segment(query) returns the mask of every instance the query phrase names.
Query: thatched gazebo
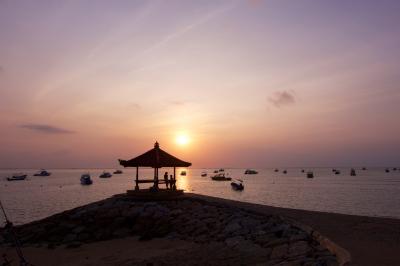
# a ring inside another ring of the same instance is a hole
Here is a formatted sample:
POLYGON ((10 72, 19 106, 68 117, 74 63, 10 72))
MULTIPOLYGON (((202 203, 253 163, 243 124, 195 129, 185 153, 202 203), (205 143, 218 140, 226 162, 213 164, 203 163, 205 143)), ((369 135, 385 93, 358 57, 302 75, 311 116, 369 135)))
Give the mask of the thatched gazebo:
POLYGON ((158 191, 158 184, 166 182, 163 180, 159 180, 159 169, 163 167, 169 167, 173 168, 173 180, 175 184, 176 178, 176 167, 187 167, 191 166, 191 163, 183 161, 179 159, 160 149, 158 141, 156 142, 153 149, 150 150, 139 156, 129 160, 123 160, 119 159, 119 163, 124 167, 136 167, 136 180, 135 190, 138 191, 139 189, 139 183, 154 183, 153 189, 158 191), (139 167, 149 167, 154 168, 154 179, 145 179, 139 180, 139 167))

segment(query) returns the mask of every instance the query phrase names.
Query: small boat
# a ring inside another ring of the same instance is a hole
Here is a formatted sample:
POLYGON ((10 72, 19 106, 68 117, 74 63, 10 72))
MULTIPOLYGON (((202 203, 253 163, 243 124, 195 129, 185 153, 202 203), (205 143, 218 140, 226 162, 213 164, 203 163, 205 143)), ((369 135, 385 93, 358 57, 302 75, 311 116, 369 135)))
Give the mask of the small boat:
POLYGON ((287 174, 287 170, 285 170, 284 169, 283 174, 287 174))
POLYGON ((81 185, 90 185, 94 182, 91 179, 91 178, 90 174, 86 173, 88 174, 82 174, 80 180, 81 185))
POLYGON ((314 175, 312 171, 308 171, 310 172, 307 172, 307 178, 314 178, 314 175))
POLYGON ((354 168, 352 168, 350 172, 350 176, 356 176, 356 172, 354 168))
POLYGON ((33 175, 35 176, 50 176, 51 174, 51 173, 43 169, 38 172, 33 175))
POLYGON ((186 176, 187 172, 186 174, 186 171, 181 171, 180 175, 182 176, 186 176))
POLYGON ((389 169, 385 169, 385 172, 388 173, 391 171, 389 169))
POLYGON ((394 169, 393 167, 393 171, 397 171, 397 170, 396 166, 394 169))
POLYGON ((274 169, 274 172, 279 172, 279 169, 274 169))
POLYGON ((98 177, 103 178, 108 178, 112 177, 112 174, 108 172, 104 172, 98 177))
POLYGON ((367 170, 367 168, 365 167, 363 167, 362 170, 367 170))
POLYGON ((332 172, 336 172, 337 171, 334 167, 332 170, 332 172))
POLYGON ((335 170, 334 174, 335 172, 335 175, 339 175, 341 172, 339 170, 335 170))
POLYGON ((224 170, 225 169, 221 168, 217 171, 222 172, 224 172, 224 170))
POLYGON ((218 170, 214 170, 213 173, 218 173, 218 170))
POLYGON ((244 188, 243 181, 241 180, 236 180, 232 182, 231 181, 231 185, 232 189, 239 191, 242 191, 244 188))
POLYGON ((207 172, 202 172, 201 175, 202 177, 206 177, 207 176, 207 172))
POLYGON ((232 178, 225 175, 225 173, 219 173, 213 176, 211 176, 211 179, 215 181, 231 181, 232 179, 232 178))
POLYGON ((115 174, 121 174, 124 172, 121 170, 116 170, 112 173, 115 174))
POLYGON ((258 174, 258 172, 254 170, 250 169, 246 169, 244 174, 249 175, 254 174, 258 174))
POLYGON ((26 174, 15 174, 11 177, 7 177, 7 181, 18 181, 25 180, 27 176, 26 174))
POLYGON ((303 169, 300 171, 303 173, 306 171, 303 169))

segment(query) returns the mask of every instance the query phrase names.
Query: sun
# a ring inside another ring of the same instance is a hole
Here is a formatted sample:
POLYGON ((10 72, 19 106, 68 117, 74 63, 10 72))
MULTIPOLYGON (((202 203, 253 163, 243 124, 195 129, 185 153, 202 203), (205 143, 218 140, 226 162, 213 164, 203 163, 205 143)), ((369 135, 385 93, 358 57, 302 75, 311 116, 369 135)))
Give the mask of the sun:
POLYGON ((185 134, 181 134, 177 136, 176 139, 176 143, 179 145, 184 146, 188 144, 189 142, 189 137, 185 134))

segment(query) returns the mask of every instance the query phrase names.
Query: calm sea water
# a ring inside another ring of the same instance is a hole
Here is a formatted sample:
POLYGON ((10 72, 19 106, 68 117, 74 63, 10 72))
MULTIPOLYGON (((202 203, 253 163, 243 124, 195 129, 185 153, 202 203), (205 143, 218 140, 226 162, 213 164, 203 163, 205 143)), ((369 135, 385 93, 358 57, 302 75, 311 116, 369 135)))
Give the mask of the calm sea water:
MULTIPOLYGON (((384 168, 372 168, 365 171, 357 169, 357 176, 349 176, 349 168, 336 168, 341 170, 341 175, 334 175, 331 168, 318 168, 305 170, 313 170, 315 178, 307 179, 301 169, 289 167, 287 175, 280 172, 276 173, 271 169, 256 169, 260 173, 256 175, 244 175, 244 169, 225 169, 233 178, 240 178, 244 180, 245 190, 240 192, 231 189, 230 182, 222 182, 212 181, 209 177, 214 169, 196 169, 188 168, 186 176, 177 176, 177 186, 185 191, 243 201, 281 207, 360 215, 400 218, 400 170, 385 173, 384 168), (200 177, 202 171, 208 171, 208 177, 200 177)), ((124 169, 124 173, 107 179, 97 178, 105 170, 111 171, 115 169, 47 169, 53 174, 48 177, 35 177, 31 175, 37 170, 25 170, 0 170, 0 198, 7 211, 9 216, 14 223, 19 224, 43 218, 56 213, 89 203, 103 199, 118 193, 123 193, 128 189, 133 189, 135 169, 124 169), (23 172, 30 175, 25 181, 7 182, 5 178, 15 172, 23 172), (89 172, 94 182, 92 186, 82 186, 79 181, 80 175, 85 172, 89 172)), ((153 169, 141 169, 140 175, 147 178, 151 178, 153 169)), ((171 169, 161 169, 160 175, 171 169)), ((0 214, 0 223, 3 218, 0 214)))

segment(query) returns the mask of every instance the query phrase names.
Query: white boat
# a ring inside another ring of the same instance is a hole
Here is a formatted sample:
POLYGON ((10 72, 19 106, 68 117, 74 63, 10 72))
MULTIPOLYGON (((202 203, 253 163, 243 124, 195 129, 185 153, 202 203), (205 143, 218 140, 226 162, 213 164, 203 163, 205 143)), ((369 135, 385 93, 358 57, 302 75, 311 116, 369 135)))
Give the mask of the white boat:
POLYGON ((7 181, 18 181, 25 180, 27 176, 26 174, 15 174, 11 177, 9 177, 8 176, 7 181))
POLYGON ((241 180, 236 180, 232 182, 231 181, 231 185, 232 189, 241 191, 242 190, 244 189, 243 181, 241 180))
POLYGON ((50 176, 51 174, 51 173, 43 169, 38 172, 33 175, 35 176, 50 176))
POLYGON ((112 177, 112 174, 108 172, 104 172, 98 177, 103 178, 108 178, 112 177))
POLYGON ((351 177, 352 176, 356 176, 356 172, 354 168, 352 168, 350 172, 351 177))
POLYGON ((90 185, 94 182, 91 179, 91 178, 90 174, 86 173, 87 174, 82 174, 80 179, 80 183, 83 185, 90 185))

